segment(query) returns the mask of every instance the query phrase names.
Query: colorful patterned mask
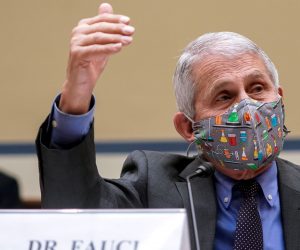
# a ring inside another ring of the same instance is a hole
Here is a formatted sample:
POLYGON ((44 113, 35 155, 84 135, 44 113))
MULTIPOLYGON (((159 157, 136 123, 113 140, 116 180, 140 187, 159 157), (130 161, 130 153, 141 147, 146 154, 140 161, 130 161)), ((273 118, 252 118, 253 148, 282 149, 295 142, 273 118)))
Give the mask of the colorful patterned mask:
POLYGON ((287 131, 284 125, 284 107, 281 98, 273 102, 264 103, 249 99, 244 99, 239 103, 232 106, 228 111, 221 115, 194 122, 193 120, 193 127, 195 140, 197 147, 211 158, 215 160, 225 167, 230 169, 243 170, 250 169, 255 170, 272 162, 279 154, 282 149, 285 135, 287 131))

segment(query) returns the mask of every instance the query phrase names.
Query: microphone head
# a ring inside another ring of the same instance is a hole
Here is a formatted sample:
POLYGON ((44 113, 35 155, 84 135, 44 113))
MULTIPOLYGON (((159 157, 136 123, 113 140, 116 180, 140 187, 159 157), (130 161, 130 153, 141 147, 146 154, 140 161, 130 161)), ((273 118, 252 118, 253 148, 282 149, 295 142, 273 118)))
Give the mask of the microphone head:
POLYGON ((198 168, 198 170, 200 170, 202 178, 203 177, 208 177, 212 175, 214 173, 215 169, 212 163, 205 161, 204 160, 198 168))

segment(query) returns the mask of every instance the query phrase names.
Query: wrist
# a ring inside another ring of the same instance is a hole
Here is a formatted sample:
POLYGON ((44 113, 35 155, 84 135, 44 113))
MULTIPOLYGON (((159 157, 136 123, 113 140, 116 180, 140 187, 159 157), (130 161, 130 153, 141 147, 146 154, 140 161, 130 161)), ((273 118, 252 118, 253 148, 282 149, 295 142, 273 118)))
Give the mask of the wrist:
POLYGON ((79 88, 69 87, 71 84, 69 85, 66 81, 62 90, 61 97, 59 103, 59 108, 62 112, 75 115, 79 115, 87 113, 89 109, 92 96, 92 90, 83 87, 79 88))

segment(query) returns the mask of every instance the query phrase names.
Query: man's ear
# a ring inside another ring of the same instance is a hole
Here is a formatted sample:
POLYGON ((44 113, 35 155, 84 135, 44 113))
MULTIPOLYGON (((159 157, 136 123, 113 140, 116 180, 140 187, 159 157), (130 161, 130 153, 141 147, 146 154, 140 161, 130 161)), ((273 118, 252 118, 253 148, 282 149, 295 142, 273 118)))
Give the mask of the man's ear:
POLYGON ((194 140, 194 138, 192 126, 192 122, 181 112, 177 112, 174 116, 173 120, 175 128, 180 135, 187 141, 189 142, 193 142, 194 140))
POLYGON ((283 91, 282 87, 278 87, 278 93, 282 98, 283 96, 283 91))

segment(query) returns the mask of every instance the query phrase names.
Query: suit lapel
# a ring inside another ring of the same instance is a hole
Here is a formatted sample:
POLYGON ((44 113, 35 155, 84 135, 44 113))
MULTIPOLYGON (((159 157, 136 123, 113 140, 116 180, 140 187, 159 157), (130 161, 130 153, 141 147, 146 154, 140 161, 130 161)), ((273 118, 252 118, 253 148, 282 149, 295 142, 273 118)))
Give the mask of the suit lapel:
POLYGON ((300 174, 299 167, 291 164, 291 163, 279 159, 277 160, 278 172, 278 184, 279 188, 281 209, 282 219, 286 249, 288 250, 299 249, 300 243, 300 187, 300 174))
MULTIPOLYGON (((196 218, 201 250, 213 249, 213 243, 215 234, 216 218, 216 208, 215 193, 213 181, 213 177, 205 178, 195 177, 191 180, 191 184, 195 209, 196 218)), ((195 249, 194 234, 192 223, 191 209, 189 199, 188 191, 187 187, 186 178, 189 174, 193 173, 201 163, 201 160, 196 159, 184 169, 179 176, 183 180, 180 182, 176 182, 177 188, 182 198, 185 207, 188 213, 189 224, 190 234, 192 249, 195 249)))

